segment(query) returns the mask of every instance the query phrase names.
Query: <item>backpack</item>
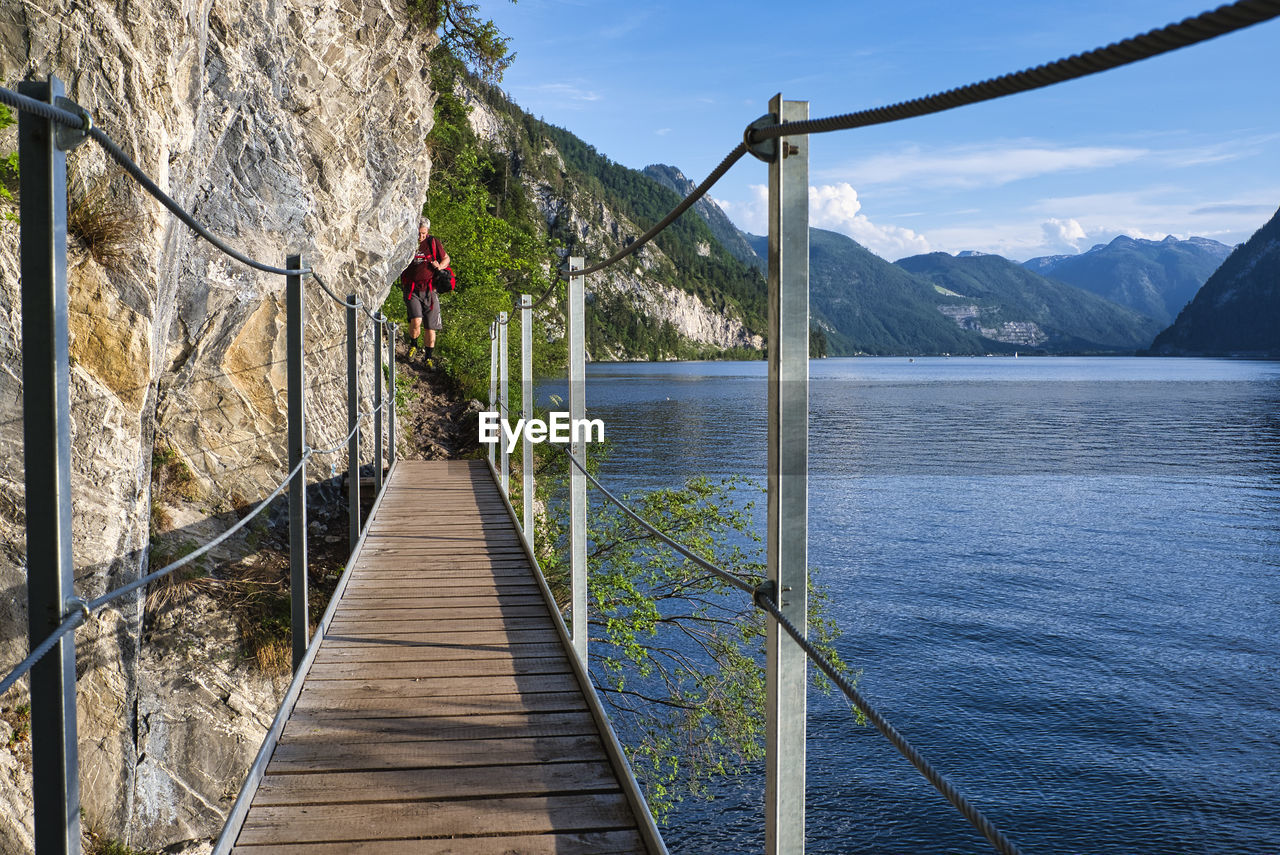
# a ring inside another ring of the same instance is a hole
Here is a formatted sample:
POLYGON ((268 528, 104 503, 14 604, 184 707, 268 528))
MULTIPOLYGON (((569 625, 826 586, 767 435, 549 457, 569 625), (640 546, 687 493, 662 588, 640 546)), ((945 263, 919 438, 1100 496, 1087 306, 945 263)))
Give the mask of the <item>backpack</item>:
POLYGON ((446 267, 433 272, 430 288, 440 293, 451 292, 456 290, 456 279, 451 269, 446 267))
MULTIPOLYGON (((434 290, 439 293, 451 292, 456 290, 456 279, 451 268, 446 267, 439 270, 432 271, 432 276, 428 290, 434 290)), ((445 254, 441 242, 435 236, 431 236, 431 251, 430 258, 435 261, 445 254)))

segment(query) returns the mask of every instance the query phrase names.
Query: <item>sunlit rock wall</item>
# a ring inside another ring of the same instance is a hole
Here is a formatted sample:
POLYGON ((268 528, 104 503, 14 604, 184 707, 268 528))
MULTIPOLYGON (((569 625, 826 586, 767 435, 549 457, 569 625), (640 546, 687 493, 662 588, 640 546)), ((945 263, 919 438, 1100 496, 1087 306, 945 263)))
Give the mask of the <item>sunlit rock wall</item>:
MULTIPOLYGON (((378 307, 416 242, 415 220, 425 197, 430 164, 423 142, 433 115, 425 57, 433 37, 408 21, 404 0, 34 0, 0 0, 0 79, 9 89, 25 78, 58 74, 71 96, 161 187, 234 247, 275 266, 297 250, 337 289, 378 307)), ((207 516, 260 498, 285 475, 284 279, 248 269, 220 254, 143 193, 93 142, 68 155, 72 201, 89 196, 92 222, 116 226, 116 236, 94 252, 73 233, 69 253, 76 593, 90 598, 139 576, 147 562, 152 451, 158 441, 171 446, 195 473, 195 514, 207 516)), ((184 608, 181 651, 172 625, 143 628, 140 599, 122 600, 77 632, 82 780, 85 826, 138 847, 155 848, 215 834, 277 703, 279 683, 256 675, 234 656, 234 625, 193 603, 184 608)), ((4 218, 0 228, 0 672, 21 659, 27 650, 18 225, 4 218)), ((333 445, 345 434, 343 309, 307 284, 308 424, 312 445, 333 445)), ((20 755, 0 744, 0 852, 31 850, 30 777, 20 755)), ((11 711, 25 702, 25 682, 0 700, 11 711)), ((0 132, 0 156, 16 149, 16 128, 0 132)), ((362 351, 369 359, 372 330, 364 323, 362 351)))

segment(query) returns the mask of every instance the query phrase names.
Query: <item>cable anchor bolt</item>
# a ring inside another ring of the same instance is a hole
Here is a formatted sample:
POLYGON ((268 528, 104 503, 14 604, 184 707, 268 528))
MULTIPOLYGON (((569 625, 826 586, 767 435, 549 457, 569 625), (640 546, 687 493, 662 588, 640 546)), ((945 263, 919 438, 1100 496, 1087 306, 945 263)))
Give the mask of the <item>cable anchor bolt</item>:
POLYGON ((64 152, 70 151, 82 144, 88 137, 93 127, 92 117, 87 110, 73 100, 59 95, 54 100, 54 106, 65 111, 73 113, 83 118, 83 128, 74 128, 58 123, 54 123, 54 130, 55 144, 57 149, 64 152))
POLYGON ((92 616, 92 612, 88 602, 78 597, 73 596, 67 598, 64 602, 64 617, 68 617, 76 612, 80 612, 83 616, 82 623, 87 624, 92 616))
POLYGON ((767 163, 775 163, 778 156, 778 138, 771 138, 753 142, 752 135, 757 129, 778 125, 778 117, 774 114, 765 114, 747 126, 744 132, 743 140, 748 152, 758 159, 767 163))

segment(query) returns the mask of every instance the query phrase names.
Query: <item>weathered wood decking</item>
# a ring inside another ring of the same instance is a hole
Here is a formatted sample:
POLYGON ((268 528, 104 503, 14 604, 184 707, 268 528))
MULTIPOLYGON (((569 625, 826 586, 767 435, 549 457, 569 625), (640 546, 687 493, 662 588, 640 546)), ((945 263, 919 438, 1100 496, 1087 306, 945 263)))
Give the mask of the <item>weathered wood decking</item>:
POLYGON ((638 853, 662 850, 647 843, 626 787, 626 772, 610 759, 607 730, 602 731, 580 682, 503 500, 483 461, 397 462, 296 703, 235 842, 235 855, 334 855, 431 855, 435 853, 638 853))

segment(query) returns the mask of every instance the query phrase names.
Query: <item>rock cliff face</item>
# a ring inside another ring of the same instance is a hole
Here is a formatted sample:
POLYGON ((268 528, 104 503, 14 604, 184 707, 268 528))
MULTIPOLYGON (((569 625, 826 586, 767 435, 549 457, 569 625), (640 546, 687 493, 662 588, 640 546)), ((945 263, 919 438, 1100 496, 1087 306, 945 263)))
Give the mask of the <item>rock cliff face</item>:
MULTIPOLYGON (((424 62, 433 36, 410 23, 403 0, 142 0, 0 0, 0 79, 11 89, 22 79, 58 74, 74 100, 171 195, 231 245, 278 267, 296 250, 340 292, 379 306, 416 241, 415 220, 425 197, 430 165, 422 140, 430 128, 433 102, 424 62)), ((86 198, 87 224, 69 238, 74 535, 77 594, 88 599, 131 580, 147 569, 153 447, 163 442, 191 468, 195 516, 210 517, 264 496, 285 474, 284 280, 243 267, 200 240, 153 201, 91 142, 68 155, 71 202, 86 198), (115 237, 86 240, 103 224, 114 225, 115 237)), ((86 826, 139 847, 156 848, 215 834, 274 711, 281 685, 249 669, 235 653, 234 626, 196 597, 176 612, 182 620, 146 618, 138 598, 118 602, 77 633, 81 772, 86 826)), ((0 440, 5 450, 0 465, 0 670, 6 671, 27 653, 18 226, 0 222, 0 440)), ((345 433, 343 311, 312 284, 307 285, 308 438, 314 446, 334 445, 345 433)), ((0 852, 31 850, 30 779, 7 755, 0 762, 0 852)), ((365 389, 371 388, 371 329, 362 326, 365 389)), ((24 703, 25 681, 0 700, 9 709, 24 703)), ((13 128, 0 135, 0 156, 17 148, 13 128)))

